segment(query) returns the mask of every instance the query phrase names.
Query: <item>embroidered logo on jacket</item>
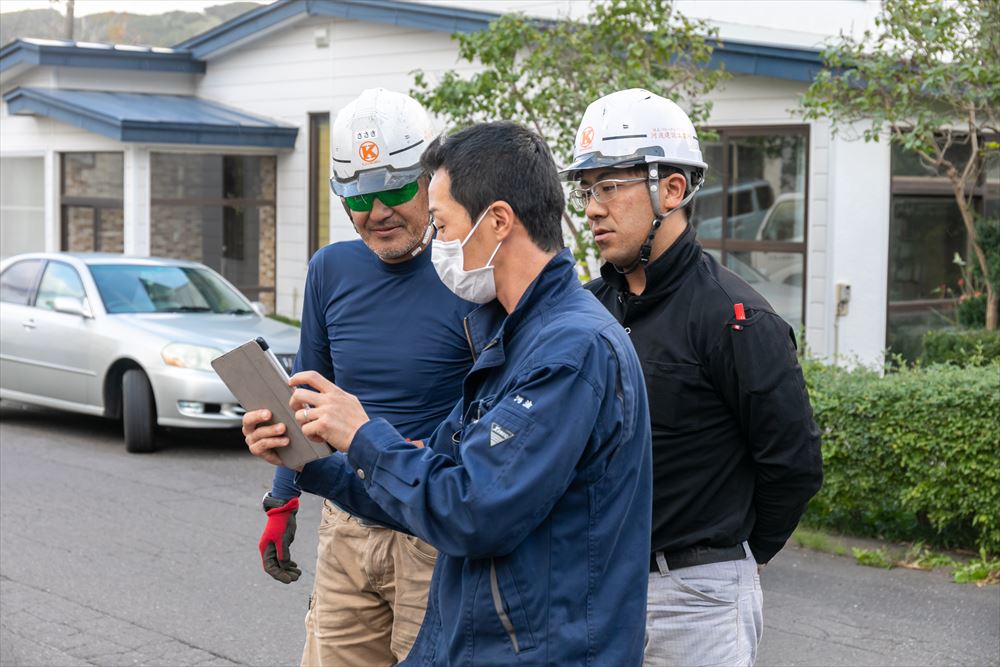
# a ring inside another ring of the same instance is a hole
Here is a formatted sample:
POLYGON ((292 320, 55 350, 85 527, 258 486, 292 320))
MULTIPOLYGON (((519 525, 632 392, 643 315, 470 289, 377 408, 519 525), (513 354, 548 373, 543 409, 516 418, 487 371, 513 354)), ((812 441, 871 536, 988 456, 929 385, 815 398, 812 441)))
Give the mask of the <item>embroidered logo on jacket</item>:
POLYGON ((496 422, 492 422, 490 432, 490 446, 493 447, 506 441, 515 436, 515 433, 505 428, 496 422))

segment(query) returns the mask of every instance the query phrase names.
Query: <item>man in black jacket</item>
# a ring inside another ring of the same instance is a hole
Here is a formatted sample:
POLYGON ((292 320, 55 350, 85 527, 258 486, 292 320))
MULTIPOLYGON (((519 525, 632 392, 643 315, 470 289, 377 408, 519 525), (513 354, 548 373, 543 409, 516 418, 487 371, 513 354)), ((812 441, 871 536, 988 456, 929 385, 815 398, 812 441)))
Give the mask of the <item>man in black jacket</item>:
POLYGON ((671 101, 644 90, 634 89, 610 94, 588 106, 577 135, 573 162, 562 174, 579 185, 570 195, 584 208, 604 262, 600 277, 587 286, 628 331, 643 365, 650 405, 654 470, 652 546, 647 614, 645 665, 753 665, 763 627, 759 569, 782 548, 822 480, 819 431, 813 419, 791 329, 746 282, 717 263, 698 243, 685 210, 704 180, 705 169, 695 131, 686 114, 671 101))

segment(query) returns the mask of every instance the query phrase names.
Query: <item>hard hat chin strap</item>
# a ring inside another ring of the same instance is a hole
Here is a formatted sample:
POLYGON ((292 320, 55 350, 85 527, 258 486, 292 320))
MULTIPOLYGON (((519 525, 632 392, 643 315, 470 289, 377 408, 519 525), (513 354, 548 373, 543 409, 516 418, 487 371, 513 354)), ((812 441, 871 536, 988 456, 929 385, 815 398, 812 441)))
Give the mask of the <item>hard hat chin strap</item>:
POLYGON ((623 268, 613 265, 617 272, 624 275, 630 274, 640 267, 648 264, 651 253, 652 243, 663 220, 676 211, 685 207, 691 200, 700 188, 702 183, 698 183, 684 199, 675 207, 665 212, 660 208, 659 189, 660 176, 658 164, 654 162, 648 165, 647 187, 654 216, 649 234, 640 249, 638 258, 627 267, 623 268))
POLYGON ((429 222, 422 237, 409 251, 410 256, 414 257, 422 252, 429 244, 434 233, 434 227, 432 222, 429 222))

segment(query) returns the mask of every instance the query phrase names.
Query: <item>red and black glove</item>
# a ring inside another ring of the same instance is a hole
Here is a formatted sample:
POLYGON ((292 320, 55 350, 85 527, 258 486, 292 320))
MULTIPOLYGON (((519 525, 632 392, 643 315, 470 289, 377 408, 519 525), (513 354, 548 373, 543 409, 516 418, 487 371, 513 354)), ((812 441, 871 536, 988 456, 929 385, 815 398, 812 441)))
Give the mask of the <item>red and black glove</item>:
MULTIPOLYGON (((301 571, 295 562, 290 559, 289 545, 293 542, 296 528, 295 515, 299 506, 299 498, 293 497, 282 505, 266 510, 268 520, 259 542, 259 546, 264 570, 275 579, 286 584, 296 581, 301 576, 301 571)), ((268 498, 271 503, 280 502, 278 499, 268 498)))

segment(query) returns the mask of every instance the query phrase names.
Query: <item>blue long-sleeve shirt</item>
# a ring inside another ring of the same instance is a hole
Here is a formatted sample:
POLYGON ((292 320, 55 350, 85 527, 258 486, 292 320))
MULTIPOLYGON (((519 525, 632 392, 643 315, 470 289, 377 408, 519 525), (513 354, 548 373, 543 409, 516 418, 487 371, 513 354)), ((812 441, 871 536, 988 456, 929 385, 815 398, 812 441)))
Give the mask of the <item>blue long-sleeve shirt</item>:
MULTIPOLYGON (((358 398, 370 418, 382 417, 406 437, 421 439, 429 436, 461 397, 463 378, 473 363, 462 320, 475 306, 456 297, 438 278, 431 262, 431 248, 405 263, 393 264, 382 263, 360 240, 332 244, 318 251, 309 263, 304 297, 300 345, 294 371, 315 370, 358 398)), ((293 471, 279 466, 275 472, 271 495, 285 499, 300 495, 293 471)))

